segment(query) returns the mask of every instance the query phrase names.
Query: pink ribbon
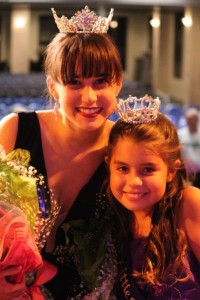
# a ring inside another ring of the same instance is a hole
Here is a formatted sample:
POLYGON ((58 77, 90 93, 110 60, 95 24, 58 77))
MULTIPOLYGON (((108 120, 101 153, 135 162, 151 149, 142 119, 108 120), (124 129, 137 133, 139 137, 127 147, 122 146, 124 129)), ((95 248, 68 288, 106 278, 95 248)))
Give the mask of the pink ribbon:
POLYGON ((32 300, 45 300, 45 298, 40 289, 40 286, 49 281, 55 276, 57 272, 57 268, 53 265, 46 261, 43 261, 43 265, 39 270, 35 281, 27 290, 27 292, 30 296, 32 300))

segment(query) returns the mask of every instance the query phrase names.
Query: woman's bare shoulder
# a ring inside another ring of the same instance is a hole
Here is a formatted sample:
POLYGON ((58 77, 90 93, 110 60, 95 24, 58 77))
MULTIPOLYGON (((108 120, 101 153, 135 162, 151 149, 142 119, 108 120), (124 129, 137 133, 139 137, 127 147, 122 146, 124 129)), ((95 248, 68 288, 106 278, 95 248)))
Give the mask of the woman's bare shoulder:
POLYGON ((6 153, 7 153, 13 150, 16 138, 18 126, 18 115, 14 113, 12 113, 8 115, 1 119, 0 124, 0 143, 1 145, 4 149, 6 153))
POLYGON ((6 124, 10 122, 14 122, 13 121, 15 122, 18 118, 17 114, 15 113, 11 113, 3 117, 0 121, 0 125, 1 127, 5 125, 3 124, 6 124))
MULTIPOLYGON (((12 113, 7 115, 0 120, 0 144, 4 149, 6 153, 7 153, 13 150, 14 148, 15 143, 17 135, 18 127, 18 114, 16 113, 12 113)), ((52 110, 44 110, 42 111, 38 111, 36 112, 39 118, 39 120, 46 120, 47 124, 50 120, 50 117, 52 120, 52 114, 53 116, 52 110)))
POLYGON ((54 112, 52 111, 54 110, 41 110, 36 112, 38 117, 40 121, 56 122, 56 117, 54 112))

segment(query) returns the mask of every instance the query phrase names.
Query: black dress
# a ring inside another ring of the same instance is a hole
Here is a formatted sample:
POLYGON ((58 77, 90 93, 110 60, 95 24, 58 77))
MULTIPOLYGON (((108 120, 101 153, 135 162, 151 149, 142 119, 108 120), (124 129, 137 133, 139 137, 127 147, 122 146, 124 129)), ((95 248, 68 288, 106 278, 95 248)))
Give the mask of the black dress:
MULTIPOLYGON (((43 258, 58 267, 58 273, 52 280, 45 285, 52 295, 54 300, 77 299, 83 299, 83 295, 87 294, 93 290, 99 283, 95 278, 99 277, 100 265, 104 262, 103 253, 107 244, 106 240, 110 235, 110 231, 113 226, 113 214, 107 201, 105 196, 102 192, 102 183, 105 177, 105 163, 102 163, 87 184, 81 190, 67 215, 63 224, 58 228, 56 236, 56 245, 53 253, 46 253, 44 248, 42 254, 43 258)), ((40 126, 36 112, 18 112, 19 121, 18 132, 14 149, 19 148, 30 150, 31 159, 30 164, 36 168, 38 172, 46 176, 47 174, 44 159, 41 138, 40 126)), ((114 258, 114 253, 110 253, 110 257, 114 258)))

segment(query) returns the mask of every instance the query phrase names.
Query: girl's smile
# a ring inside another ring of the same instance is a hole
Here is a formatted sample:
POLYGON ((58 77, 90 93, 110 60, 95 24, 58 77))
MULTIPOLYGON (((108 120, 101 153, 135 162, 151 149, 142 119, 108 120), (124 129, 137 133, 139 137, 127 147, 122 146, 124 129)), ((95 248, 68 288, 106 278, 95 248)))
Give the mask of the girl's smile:
POLYGON ((123 191, 124 194, 128 201, 139 201, 147 195, 147 193, 135 192, 129 192, 123 191))

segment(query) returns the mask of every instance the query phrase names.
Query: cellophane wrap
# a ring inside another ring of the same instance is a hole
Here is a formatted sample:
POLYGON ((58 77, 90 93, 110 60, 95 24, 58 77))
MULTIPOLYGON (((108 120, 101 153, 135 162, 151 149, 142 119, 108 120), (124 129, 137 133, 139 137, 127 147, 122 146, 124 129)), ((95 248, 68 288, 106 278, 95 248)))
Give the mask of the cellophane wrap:
POLYGON ((41 255, 40 253, 45 244, 49 234, 54 224, 60 208, 57 200, 53 192, 48 188, 47 183, 43 175, 39 174, 35 168, 30 165, 30 155, 29 151, 22 149, 15 149, 6 156, 0 145, 0 271, 5 268, 12 265, 21 265, 21 271, 16 275, 8 279, 12 282, 19 282, 24 274, 37 273, 43 264, 41 255))

